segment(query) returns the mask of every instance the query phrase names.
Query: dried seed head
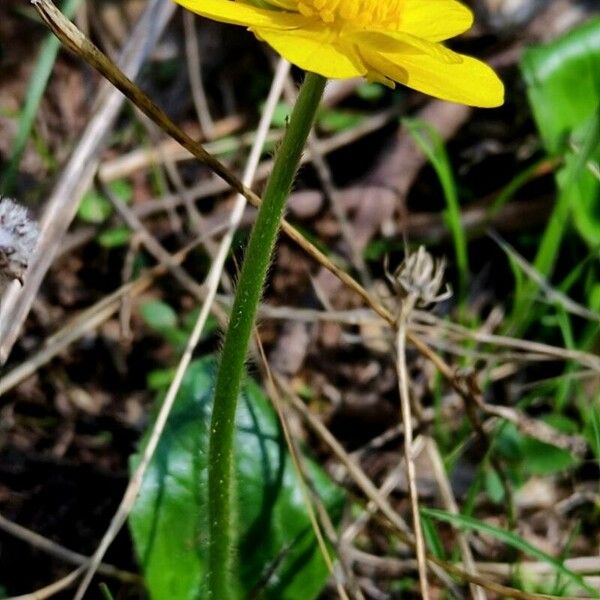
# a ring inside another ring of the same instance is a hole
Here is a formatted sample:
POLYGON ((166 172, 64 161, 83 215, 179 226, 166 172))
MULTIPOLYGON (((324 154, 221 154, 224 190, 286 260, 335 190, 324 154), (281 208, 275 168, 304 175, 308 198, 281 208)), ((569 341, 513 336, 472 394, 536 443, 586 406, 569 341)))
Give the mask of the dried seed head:
POLYGON ((448 299, 452 295, 448 284, 442 289, 445 267, 445 259, 435 260, 424 247, 420 246, 417 251, 408 255, 393 274, 387 276, 397 292, 403 297, 414 296, 416 306, 423 307, 448 299))
POLYGON ((33 254, 39 234, 38 224, 29 217, 26 209, 8 198, 1 198, 0 203, 0 293, 13 280, 19 280, 22 284, 23 277, 33 254))

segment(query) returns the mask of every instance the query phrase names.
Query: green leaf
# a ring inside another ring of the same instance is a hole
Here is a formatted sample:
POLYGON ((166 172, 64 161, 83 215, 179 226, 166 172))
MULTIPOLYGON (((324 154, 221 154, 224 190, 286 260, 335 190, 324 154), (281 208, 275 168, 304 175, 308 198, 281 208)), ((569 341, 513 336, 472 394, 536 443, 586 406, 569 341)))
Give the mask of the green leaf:
POLYGON ((373 101, 380 100, 383 96, 385 92, 385 89, 383 85, 376 83, 364 83, 358 87, 356 91, 357 96, 364 100, 369 101, 373 101))
POLYGON ((347 110, 333 109, 323 109, 319 112, 318 119, 320 128, 327 132, 332 133, 344 131, 357 126, 363 120, 363 116, 361 114, 347 110))
MULTIPOLYGON (((495 439, 495 448, 516 470, 512 471, 512 475, 518 479, 526 478, 532 475, 546 475, 561 472, 578 464, 579 460, 567 451, 524 435, 519 432, 512 423, 505 423, 498 433, 495 439)), ((578 428, 571 421, 559 415, 551 415, 544 420, 559 430, 570 434, 578 428)))
POLYGON ((146 302, 140 306, 140 314, 145 323, 152 329, 158 333, 162 333, 166 330, 177 326, 178 319, 177 314, 173 308, 165 302, 154 300, 146 302))
POLYGON ((114 600, 114 597, 111 592, 109 588, 106 584, 102 582, 99 586, 100 591, 104 599, 105 600, 114 600))
POLYGON ((427 548, 429 548, 433 556, 441 560, 446 560, 446 555, 445 550, 440 536, 431 519, 422 513, 421 518, 421 524, 427 548))
MULTIPOLYGON (((92 189, 85 194, 80 203, 78 210, 78 214, 79 218, 86 222, 94 224, 101 224, 113 213, 113 209, 112 205, 106 197, 95 189, 92 189)), ((120 200, 125 203, 129 203, 132 199, 133 191, 132 186, 125 180, 115 180, 109 184, 110 191, 120 200)))
POLYGON ((535 439, 527 437, 523 439, 522 450, 524 454, 523 465, 523 472, 527 475, 548 475, 564 471, 577 465, 579 461, 567 451, 539 441, 535 439))
MULTIPOLYGON (((523 454, 523 471, 525 475, 547 475, 561 472, 579 464, 580 460, 567 451, 530 437, 524 436, 521 445, 521 450, 523 454)), ((551 414, 542 419, 546 423, 562 433, 571 434, 578 432, 578 427, 576 423, 570 419, 560 414, 551 414)))
POLYGON ((390 238, 380 238, 369 241, 363 252, 363 257, 369 261, 381 261, 386 254, 390 254, 395 251, 401 251, 404 249, 402 241, 390 238))
MULTIPOLYGON (((199 315, 201 309, 198 307, 185 314, 182 319, 182 328, 186 333, 191 334, 199 315)), ((209 314, 206 320, 202 333, 202 338, 208 337, 217 331, 219 327, 219 323, 215 316, 211 314, 209 314)))
POLYGON ((600 17, 592 20, 550 44, 530 48, 524 52, 521 64, 533 113, 545 146, 551 155, 560 155, 568 146, 571 133, 595 114, 600 103, 600 17))
MULTIPOLYGON (((524 54, 521 64, 533 113, 541 136, 547 151, 554 156, 565 157, 565 166, 557 175, 557 181, 563 196, 561 204, 568 204, 571 208, 574 222, 580 234, 590 245, 595 246, 600 242, 600 182, 587 164, 600 161, 600 122, 598 115, 600 108, 600 18, 596 18, 548 45, 530 48, 524 54)), ((556 248, 555 241, 549 241, 552 245, 556 248)))
MULTIPOLYGON (((574 225, 581 236, 594 249, 600 242, 600 181, 593 171, 589 170, 588 164, 600 162, 600 117, 596 114, 573 131, 571 141, 573 151, 565 156, 565 167, 557 175, 559 186, 569 197, 572 203, 574 225)), ((600 69, 600 60, 597 67, 600 69)))
POLYGON ((127 180, 119 179, 114 181, 110 182, 109 186, 111 191, 118 199, 127 204, 131 202, 133 195, 133 187, 127 180))
POLYGON ((148 373, 146 380, 146 385, 148 389, 158 391, 166 389, 171 383, 174 378, 176 371, 175 367, 168 369, 155 369, 148 373))
POLYGON ((283 101, 278 103, 273 113, 271 121, 273 127, 277 127, 282 128, 286 126, 292 109, 289 103, 283 101))
POLYGON ((500 478, 496 470, 491 468, 488 468, 483 471, 484 477, 484 484, 487 495, 494 503, 499 503, 504 499, 505 491, 500 478))
POLYGON ((84 195, 78 209, 78 214, 79 218, 88 223, 97 224, 103 223, 112 213, 112 207, 109 201, 104 196, 94 189, 92 189, 84 195))
MULTIPOLYGON (((547 45, 532 47, 525 52, 521 61, 521 67, 534 117, 546 150, 551 156, 562 160, 564 166, 556 174, 558 197, 543 234, 537 244, 538 248, 533 265, 539 273, 550 280, 563 246, 563 241, 570 225, 574 225, 580 236, 593 248, 600 244, 600 182, 589 165, 600 160, 600 18, 596 18, 547 45)), ((536 313, 532 310, 539 288, 538 283, 527 280, 517 289, 508 328, 513 336, 518 336, 526 330, 536 313)))
POLYGON ((454 514, 435 509, 421 508, 420 513, 443 522, 447 522, 456 527, 477 531, 490 536, 525 554, 551 565, 557 574, 560 574, 579 587, 591 593, 593 597, 599 597, 598 591, 586 583, 582 577, 565 567, 563 563, 537 548, 513 532, 500 529, 474 518, 459 514, 454 514))
MULTIPOLYGON (((317 546, 300 489, 276 416, 259 386, 250 379, 244 385, 237 414, 236 457, 238 516, 236 527, 238 543, 238 573, 241 584, 240 598, 258 592, 257 597, 276 600, 310 600, 318 597, 328 577, 328 572, 317 546)), ((143 568, 148 589, 153 600, 189 600, 206 597, 203 585, 206 572, 205 533, 206 529, 207 444, 216 361, 211 357, 192 362, 188 369, 173 410, 143 484, 141 492, 129 520, 137 555, 143 568)), ((313 486, 335 518, 344 500, 341 492, 315 463, 307 459, 306 464, 313 486)), ((131 460, 133 469, 139 460, 139 453, 131 460)), ((141 448, 147 441, 147 434, 142 441, 141 448)))
POLYGON ((118 227, 114 227, 107 230, 98 235, 97 239, 99 244, 105 248, 113 248, 125 245, 129 240, 131 236, 131 232, 129 228, 125 226, 118 227))

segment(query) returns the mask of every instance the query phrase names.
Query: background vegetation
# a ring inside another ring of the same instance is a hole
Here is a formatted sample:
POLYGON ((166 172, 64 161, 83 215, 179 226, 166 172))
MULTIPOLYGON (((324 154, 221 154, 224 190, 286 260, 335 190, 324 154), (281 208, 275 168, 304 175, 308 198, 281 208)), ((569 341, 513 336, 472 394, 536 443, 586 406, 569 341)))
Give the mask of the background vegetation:
MULTIPOLYGON (((436 352, 450 370, 445 372, 409 345, 406 353, 413 410, 414 458, 424 534, 429 554, 440 562, 430 574, 431 596, 492 598, 511 595, 595 596, 600 591, 598 463, 600 456, 600 282, 600 22, 595 1, 510 2, 477 0, 478 27, 454 42, 456 49, 482 57, 499 71, 507 85, 507 105, 492 111, 473 110, 358 81, 331 83, 289 205, 288 219, 316 246, 365 286, 370 296, 395 314, 400 302, 386 276, 419 244, 445 260, 453 297, 410 315, 409 332, 436 352), (455 568, 473 573, 482 586, 470 586, 455 568)), ((26 2, 3 1, 0 14, 0 188, 40 215, 52 205, 67 234, 54 237, 50 265, 0 377, 0 586, 6 598, 42 589, 37 597, 72 596, 73 573, 96 550, 140 458, 203 301, 205 278, 234 202, 230 190, 128 103, 111 105, 116 96, 84 62, 63 51, 26 2)), ((409 532, 410 510, 403 462, 394 331, 359 297, 283 235, 274 258, 237 421, 238 558, 242 598, 416 598, 420 589, 409 532)), ((115 60, 128 41, 138 84, 191 136, 199 139, 235 173, 242 172, 273 78, 275 58, 248 33, 166 10, 162 1, 65 1, 61 8, 115 60)), ((135 505, 128 507, 128 523, 110 547, 88 597, 204 598, 207 433, 214 365, 237 271, 254 213, 248 208, 236 233, 218 295, 135 505)), ((259 192, 288 116, 299 73, 294 71, 274 113, 254 187, 259 192)))

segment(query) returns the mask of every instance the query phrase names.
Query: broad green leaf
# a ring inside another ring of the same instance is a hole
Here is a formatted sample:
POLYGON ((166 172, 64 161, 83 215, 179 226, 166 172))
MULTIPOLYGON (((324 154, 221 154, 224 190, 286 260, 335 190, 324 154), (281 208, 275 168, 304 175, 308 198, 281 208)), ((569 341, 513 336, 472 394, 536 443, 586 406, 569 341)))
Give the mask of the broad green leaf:
MULTIPOLYGON (((553 42, 528 49, 521 60, 521 67, 534 117, 548 155, 564 163, 556 175, 558 194, 554 208, 548 219, 546 228, 539 242, 533 265, 540 274, 550 279, 563 246, 562 242, 571 223, 583 239, 593 248, 600 244, 600 183, 590 166, 596 164, 600 158, 600 18, 595 18, 553 42)), ((529 326, 535 313, 532 309, 539 287, 537 283, 528 280, 516 291, 511 319, 511 335, 517 336, 529 326)))
MULTIPOLYGON (((559 186, 571 197, 574 223, 580 235, 594 248, 600 243, 600 181, 592 170, 588 168, 590 164, 598 164, 600 160, 600 104, 598 104, 598 113, 586 121, 579 127, 574 130, 571 140, 572 151, 565 155, 565 168, 557 175, 559 186)), ((597 67, 600 69, 600 59, 597 67)))
POLYGON ((598 591, 586 583, 580 575, 570 570, 560 561, 534 546, 513 532, 497 528, 475 518, 460 514, 454 514, 435 509, 421 508, 419 512, 436 520, 449 523, 454 526, 486 534, 529 556, 551 565, 556 574, 560 574, 579 587, 591 593, 593 597, 599 597, 598 591))
MULTIPOLYGON (((574 222, 580 234, 590 245, 595 246, 600 242, 600 182, 587 163, 597 164, 600 160, 600 122, 598 116, 600 112, 600 18, 596 18, 548 45, 531 48, 524 53, 521 65, 532 110, 541 136, 549 155, 564 157, 565 167, 556 175, 563 202, 571 208, 574 222)), ((557 244, 551 239, 550 243, 556 248, 557 244)))
POLYGON ((521 64, 533 113, 545 146, 548 152, 553 155, 560 155, 569 146, 569 139, 573 132, 596 113, 600 104, 600 18, 596 18, 550 44, 530 48, 524 53, 521 64))
MULTIPOLYGON (((297 475, 294 470, 275 414, 259 386, 250 379, 244 383, 237 415, 236 456, 238 511, 238 573, 241 586, 240 597, 254 597, 276 600, 310 600, 318 597, 329 576, 311 528, 297 475)), ((205 538, 206 526, 207 440, 216 361, 212 357, 194 361, 188 369, 175 405, 144 481, 140 495, 129 520, 137 555, 144 571, 147 586, 152 600, 195 600, 206 596, 203 584, 206 572, 205 538)), ((306 458, 306 466, 314 488, 335 518, 344 500, 341 492, 315 463, 306 458)), ((132 460, 132 468, 140 461, 137 454, 132 460)), ((147 440, 147 434, 141 442, 142 448, 147 440)))

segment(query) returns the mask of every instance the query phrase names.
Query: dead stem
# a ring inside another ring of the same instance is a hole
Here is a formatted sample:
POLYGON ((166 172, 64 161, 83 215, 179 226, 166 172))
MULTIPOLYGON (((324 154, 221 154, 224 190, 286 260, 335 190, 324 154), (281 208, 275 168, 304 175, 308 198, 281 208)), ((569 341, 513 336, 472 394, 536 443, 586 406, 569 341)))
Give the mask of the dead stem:
MULTIPOLYGON (((18 539, 31 545, 42 552, 55 557, 66 562, 80 566, 83 568, 89 560, 87 556, 71 550, 57 543, 6 518, 0 514, 0 529, 18 539)), ((124 582, 141 584, 143 580, 140 575, 120 569, 110 564, 102 563, 99 567, 98 572, 106 576, 115 578, 124 582)))
POLYGON ((413 440, 412 417, 409 387, 409 378, 406 360, 406 344, 408 324, 413 311, 417 306, 424 308, 448 298, 451 293, 448 287, 442 292, 445 264, 443 260, 436 262, 422 245, 415 253, 408 254, 394 273, 387 276, 400 300, 400 306, 396 323, 396 344, 398 383, 402 418, 404 429, 404 454, 411 507, 421 594, 425 600, 429 599, 427 572, 426 550, 421 526, 415 468, 413 458, 413 440))
POLYGON ((406 337, 407 321, 417 298, 411 294, 402 304, 397 325, 396 340, 397 362, 398 381, 402 421, 404 428, 404 454, 408 486, 411 505, 417 562, 418 567, 421 595, 424 600, 429 600, 429 589, 427 577, 426 550, 421 526, 415 466, 413 459, 413 436, 411 406, 410 402, 408 380, 408 371, 406 363, 406 337))
MULTIPOLYGON (((427 452, 437 481, 441 499, 446 510, 454 514, 459 514, 459 509, 455 499, 451 484, 448 478, 438 446, 435 440, 431 437, 427 437, 425 443, 427 452)), ((466 572, 477 575, 477 570, 470 546, 468 533, 463 531, 457 530, 456 535, 459 547, 463 560, 463 566, 466 572)), ((483 588, 472 583, 470 585, 471 597, 475 600, 486 600, 485 592, 483 588)))
POLYGON ((336 576, 334 565, 328 550, 311 498, 310 491, 306 478, 306 472, 302 465, 300 453, 292 436, 284 410, 279 391, 276 386, 272 371, 269 366, 268 361, 258 335, 255 336, 261 360, 266 373, 266 379, 270 397, 279 419, 294 468, 298 476, 305 505, 319 548, 330 574, 333 578, 340 598, 344 600, 349 600, 348 595, 339 577, 336 576))
MULTIPOLYGON (((344 449, 340 443, 317 417, 311 413, 304 403, 294 392, 290 384, 283 378, 274 373, 277 385, 281 388, 291 405, 299 414, 311 429, 330 449, 337 458, 346 468, 350 476, 366 497, 374 503, 387 522, 391 524, 398 538, 404 543, 414 548, 415 544, 414 539, 402 517, 396 512, 389 502, 380 492, 361 468, 344 449)), ((427 558, 432 569, 445 585, 447 589, 454 593, 456 586, 448 574, 457 577, 466 582, 476 584, 498 595, 519 600, 559 600, 559 596, 526 592, 497 583, 481 575, 469 573, 461 567, 428 554, 427 558)), ((569 600, 580 600, 580 597, 571 596, 569 600)))

